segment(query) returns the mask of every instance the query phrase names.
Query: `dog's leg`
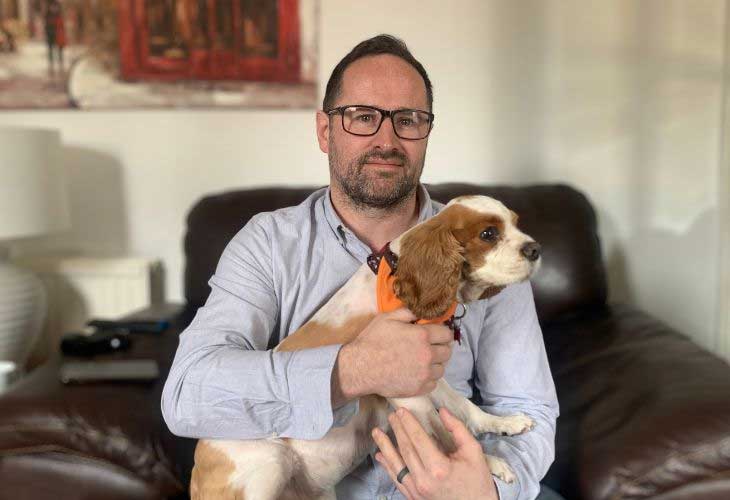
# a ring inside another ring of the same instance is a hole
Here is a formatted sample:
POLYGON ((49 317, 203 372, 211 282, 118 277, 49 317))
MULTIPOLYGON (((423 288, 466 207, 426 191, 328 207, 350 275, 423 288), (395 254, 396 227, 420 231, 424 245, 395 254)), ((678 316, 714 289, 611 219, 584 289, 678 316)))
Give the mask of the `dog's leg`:
MULTIPOLYGON (((436 410, 434 403, 447 407, 455 416, 468 423, 472 418, 478 423, 486 417, 490 424, 494 426, 493 419, 502 420, 512 417, 498 417, 487 414, 465 398, 457 393, 442 379, 434 392, 431 393, 431 397, 437 392, 434 402, 425 397, 401 398, 393 398, 388 400, 390 404, 396 408, 405 407, 411 411, 429 434, 435 436, 445 451, 449 452, 455 449, 451 435, 444 427, 436 410)), ((509 484, 515 480, 515 476, 509 465, 502 459, 494 456, 485 454, 491 473, 509 484)), ((482 430, 478 433, 493 431, 482 430)), ((470 424, 469 429, 474 433, 470 424)))
MULTIPOLYGON (((485 432, 512 435, 519 434, 533 428, 534 424, 533 420, 521 414, 502 417, 488 414, 451 388, 444 379, 440 379, 436 388, 429 396, 435 405, 439 407, 444 406, 456 417, 463 421, 472 434, 477 435, 485 432)), ((485 458, 493 475, 508 483, 512 483, 515 479, 514 473, 509 465, 501 458, 485 454, 485 458)))
POLYGON ((517 435, 532 429, 535 421, 525 415, 519 414, 501 417, 486 413, 463 396, 451 388, 443 378, 438 381, 436 389, 430 393, 429 397, 438 408, 444 406, 464 423, 475 436, 486 432, 504 435, 517 435))
POLYGON ((434 436, 445 451, 452 452, 455 448, 451 434, 447 431, 439 417, 436 409, 430 399, 424 395, 419 397, 403 398, 389 398, 388 402, 395 408, 405 407, 417 418, 428 434, 434 436))

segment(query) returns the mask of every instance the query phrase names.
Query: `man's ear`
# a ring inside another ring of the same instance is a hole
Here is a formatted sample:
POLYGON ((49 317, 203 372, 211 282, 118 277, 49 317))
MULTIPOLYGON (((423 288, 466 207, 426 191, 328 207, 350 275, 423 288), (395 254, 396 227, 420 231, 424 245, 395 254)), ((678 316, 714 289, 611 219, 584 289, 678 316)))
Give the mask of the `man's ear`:
POLYGON ((324 153, 328 154, 329 150, 329 130, 330 118, 324 111, 318 110, 316 114, 316 127, 317 137, 319 144, 320 150, 324 153))

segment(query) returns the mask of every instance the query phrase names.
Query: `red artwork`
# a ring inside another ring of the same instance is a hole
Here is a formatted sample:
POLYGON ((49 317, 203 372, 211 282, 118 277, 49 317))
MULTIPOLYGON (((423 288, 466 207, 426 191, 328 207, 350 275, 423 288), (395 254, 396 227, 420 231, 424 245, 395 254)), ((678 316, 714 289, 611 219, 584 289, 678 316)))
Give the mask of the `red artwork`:
POLYGON ((147 79, 162 80, 196 79, 295 82, 299 80, 299 25, 297 0, 268 1, 264 0, 165 0, 153 2, 142 0, 118 0, 122 77, 129 80, 147 79))
POLYGON ((317 0, 0 0, 0 109, 57 108, 104 109, 207 107, 241 107, 314 108, 317 100, 317 0))

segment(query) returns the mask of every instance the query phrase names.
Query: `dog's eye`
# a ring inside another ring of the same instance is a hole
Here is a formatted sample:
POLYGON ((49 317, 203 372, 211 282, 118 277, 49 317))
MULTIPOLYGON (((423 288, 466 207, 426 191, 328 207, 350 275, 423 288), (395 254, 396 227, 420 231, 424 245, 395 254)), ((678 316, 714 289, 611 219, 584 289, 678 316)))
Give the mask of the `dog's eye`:
POLYGON ((495 226, 491 226, 486 229, 480 233, 480 238, 485 241, 492 242, 499 237, 499 231, 495 226))

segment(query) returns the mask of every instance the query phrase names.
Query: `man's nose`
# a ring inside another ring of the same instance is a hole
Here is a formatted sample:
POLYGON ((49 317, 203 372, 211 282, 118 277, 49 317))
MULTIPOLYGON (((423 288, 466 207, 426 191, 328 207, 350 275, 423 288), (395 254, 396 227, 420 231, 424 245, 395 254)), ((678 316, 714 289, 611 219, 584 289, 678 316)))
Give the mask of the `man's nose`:
POLYGON ((379 130, 375 135, 374 138, 376 145, 384 149, 396 149, 398 144, 399 139, 394 130, 392 119, 384 117, 379 130))

